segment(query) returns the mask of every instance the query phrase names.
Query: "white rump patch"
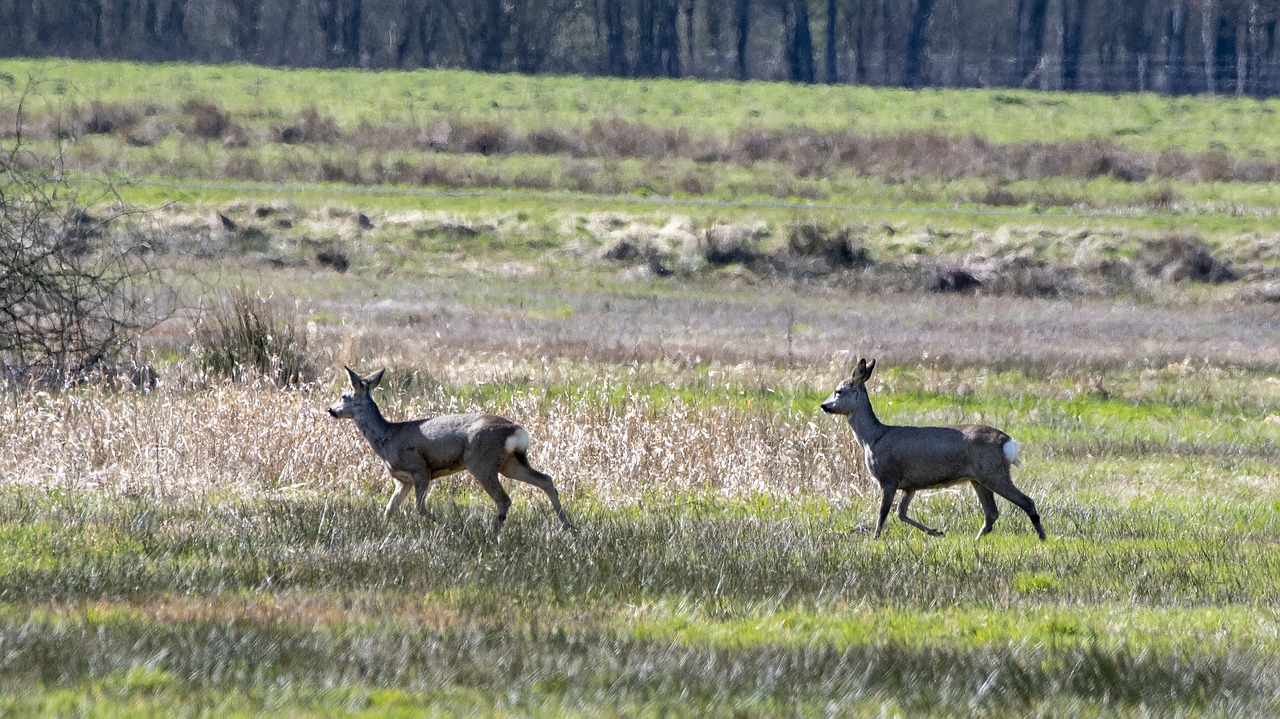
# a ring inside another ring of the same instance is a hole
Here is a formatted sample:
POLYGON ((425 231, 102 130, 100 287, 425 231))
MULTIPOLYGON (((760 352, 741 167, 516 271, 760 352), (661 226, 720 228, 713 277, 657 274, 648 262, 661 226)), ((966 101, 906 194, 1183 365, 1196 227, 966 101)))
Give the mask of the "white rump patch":
POLYGON ((1019 463, 1019 459, 1021 450, 1021 445, 1015 440, 1011 439, 1003 445, 1003 450, 1005 455, 1011 465, 1015 465, 1019 463))
POLYGON ((530 441, 530 434, 523 428, 519 428, 505 440, 505 450, 508 455, 518 451, 522 452, 527 451, 530 441))

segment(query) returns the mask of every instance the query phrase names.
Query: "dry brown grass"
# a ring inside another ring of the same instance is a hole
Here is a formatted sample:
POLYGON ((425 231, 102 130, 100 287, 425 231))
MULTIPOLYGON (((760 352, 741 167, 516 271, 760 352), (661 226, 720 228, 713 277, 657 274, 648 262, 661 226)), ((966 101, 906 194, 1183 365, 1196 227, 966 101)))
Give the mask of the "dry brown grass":
MULTIPOLYGON (((351 423, 331 419, 324 410, 338 394, 337 385, 319 384, 290 392, 262 385, 225 383, 205 389, 160 390, 153 394, 82 391, 55 394, 16 392, 0 414, 0 476, 4 484, 35 485, 51 490, 94 489, 117 493, 192 497, 286 491, 383 493, 388 484, 384 468, 351 423)), ((677 401, 658 407, 648 397, 633 396, 616 406, 570 398, 517 397, 482 408, 518 419, 536 438, 530 453, 536 465, 554 476, 568 501, 581 491, 608 503, 631 503, 654 497, 698 494, 825 498, 839 503, 862 490, 847 439, 830 426, 818 431, 809 415, 789 416, 720 403, 695 407, 677 401)), ((482 409, 457 398, 434 393, 430 398, 403 403, 395 395, 382 398, 387 416, 397 419, 482 409)), ((491 375, 500 367, 488 366, 482 372, 491 375)))

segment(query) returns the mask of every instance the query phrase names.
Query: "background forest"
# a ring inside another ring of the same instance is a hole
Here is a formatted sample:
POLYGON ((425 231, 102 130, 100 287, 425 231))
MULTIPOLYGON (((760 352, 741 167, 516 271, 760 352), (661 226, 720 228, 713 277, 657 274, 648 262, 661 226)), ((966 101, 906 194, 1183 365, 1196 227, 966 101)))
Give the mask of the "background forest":
POLYGON ((1045 89, 1272 95, 1280 91, 1280 48, 1276 42, 1280 1, 1259 0, 837 0, 300 0, 0 0, 0 55, 43 56, 333 67, 404 68, 434 67, 530 73, 754 79, 903 86, 1016 86, 1045 89))

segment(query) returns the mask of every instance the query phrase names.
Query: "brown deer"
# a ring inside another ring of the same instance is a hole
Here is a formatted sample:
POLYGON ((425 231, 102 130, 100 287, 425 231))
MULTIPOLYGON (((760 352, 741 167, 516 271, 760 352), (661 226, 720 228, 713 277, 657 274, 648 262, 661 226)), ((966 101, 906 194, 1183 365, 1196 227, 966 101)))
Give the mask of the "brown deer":
POLYGON ((918 490, 945 487, 967 481, 974 489, 985 515, 985 521, 977 537, 988 534, 999 515, 994 495, 1002 496, 1026 512, 1041 541, 1046 537, 1033 500, 1015 486, 1011 478, 1011 466, 1019 463, 1020 445, 1002 430, 982 425, 960 425, 939 427, 892 426, 881 423, 872 409, 866 384, 875 367, 875 360, 860 359, 850 380, 841 384, 820 407, 827 413, 845 415, 862 449, 867 470, 882 488, 882 496, 875 535, 879 537, 898 490, 904 492, 897 513, 901 520, 934 536, 944 534, 909 517, 908 506, 918 490))
POLYGON ((384 519, 389 520, 411 488, 415 490, 417 511, 426 516, 425 500, 431 480, 468 469, 497 505, 494 531, 500 530, 512 502, 500 482, 499 474, 536 486, 547 494, 558 517, 566 529, 572 529, 551 477, 534 469, 526 456, 531 437, 523 427, 503 417, 480 413, 443 415, 427 419, 393 422, 385 420, 370 394, 384 377, 381 369, 365 378, 346 367, 352 389, 328 410, 334 418, 352 418, 373 449, 386 463, 398 487, 385 508, 384 519))

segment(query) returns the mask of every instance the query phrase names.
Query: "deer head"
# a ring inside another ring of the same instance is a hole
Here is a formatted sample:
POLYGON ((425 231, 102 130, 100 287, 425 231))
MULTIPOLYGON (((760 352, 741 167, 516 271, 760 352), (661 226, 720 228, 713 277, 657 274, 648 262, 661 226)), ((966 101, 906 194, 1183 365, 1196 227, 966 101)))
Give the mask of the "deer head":
POLYGON ((821 406, 822 410, 828 413, 848 415, 857 410, 859 406, 866 403, 867 399, 866 381, 870 378, 875 367, 874 359, 868 363, 866 359, 859 359, 858 363, 853 371, 851 379, 841 384, 821 406))
POLYGON ((351 390, 340 397, 339 401, 329 408, 329 414, 335 418, 353 418, 358 408, 372 402, 371 393, 379 384, 383 376, 385 369, 380 369, 365 379, 348 367, 344 366, 351 384, 351 390))

